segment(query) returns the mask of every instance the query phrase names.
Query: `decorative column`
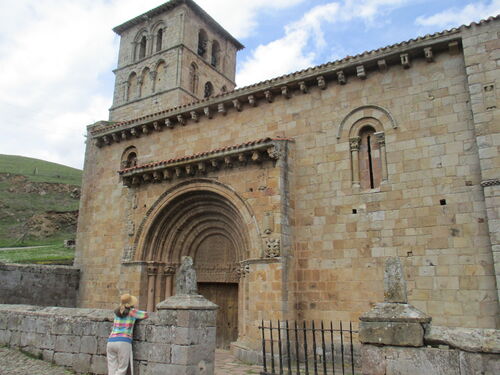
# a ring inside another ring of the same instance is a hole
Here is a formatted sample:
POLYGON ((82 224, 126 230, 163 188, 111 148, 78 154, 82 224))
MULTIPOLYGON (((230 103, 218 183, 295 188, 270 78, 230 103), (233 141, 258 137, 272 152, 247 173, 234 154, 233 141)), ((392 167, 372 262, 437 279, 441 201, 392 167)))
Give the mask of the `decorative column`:
POLYGON ((156 278, 158 270, 158 266, 154 263, 150 263, 147 267, 148 280, 147 299, 147 311, 154 311, 155 301, 155 296, 156 278))
POLYGON ((382 181, 387 181, 388 179, 387 163, 386 159, 385 138, 385 133, 383 132, 378 132, 374 133, 377 142, 378 142, 379 146, 381 163, 382 181))
POLYGON ((165 290, 165 299, 173 295, 173 278, 175 274, 175 269, 177 268, 173 265, 166 265, 164 269, 165 290))
POLYGON ((350 138, 350 146, 352 166, 351 165, 352 177, 352 185, 358 187, 360 186, 359 175, 359 151, 361 138, 359 137, 352 137, 354 138, 350 138))
POLYGON ((154 306, 164 299, 164 293, 165 293, 164 289, 165 287, 164 274, 163 270, 164 266, 165 265, 162 264, 158 265, 157 271, 155 279, 155 287, 154 302, 154 306))
POLYGON ((170 362, 161 366, 158 373, 214 375, 216 337, 216 311, 219 307, 198 294, 196 273, 193 267, 193 261, 191 257, 183 257, 181 265, 176 274, 176 295, 168 298, 157 305, 159 322, 171 327, 167 336, 173 339, 169 346, 170 354, 170 362))

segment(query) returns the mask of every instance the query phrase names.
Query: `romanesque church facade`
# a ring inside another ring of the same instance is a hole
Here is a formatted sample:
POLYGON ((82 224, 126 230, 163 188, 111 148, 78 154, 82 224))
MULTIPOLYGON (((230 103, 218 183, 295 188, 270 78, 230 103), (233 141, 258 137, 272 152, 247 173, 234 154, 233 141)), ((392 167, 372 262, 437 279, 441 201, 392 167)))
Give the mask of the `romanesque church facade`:
POLYGON ((500 102, 500 21, 497 17, 342 59, 235 90, 236 52, 244 47, 191 0, 172 0, 113 29, 121 38, 114 97, 109 120, 89 125, 77 241, 76 265, 82 269, 78 303, 82 307, 111 308, 122 291, 139 295, 142 308, 153 311, 157 303, 174 293, 174 273, 184 255, 193 256, 200 292, 219 305, 217 344, 245 354, 259 348, 258 323, 263 319, 358 321, 358 316, 383 298, 383 273, 385 258, 399 255, 405 264, 410 303, 432 316, 435 325, 499 328, 498 288, 500 269, 500 102))

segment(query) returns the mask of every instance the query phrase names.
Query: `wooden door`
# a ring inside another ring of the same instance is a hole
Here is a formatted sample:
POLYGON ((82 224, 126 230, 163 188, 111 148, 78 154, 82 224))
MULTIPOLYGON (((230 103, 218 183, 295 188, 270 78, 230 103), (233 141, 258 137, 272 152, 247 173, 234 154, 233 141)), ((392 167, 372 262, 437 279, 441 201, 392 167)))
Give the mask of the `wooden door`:
POLYGON ((230 343, 236 341, 238 337, 238 284, 228 283, 198 283, 198 292, 206 298, 219 306, 217 313, 217 320, 216 327, 217 331, 216 336, 216 347, 222 349, 229 349, 230 343))

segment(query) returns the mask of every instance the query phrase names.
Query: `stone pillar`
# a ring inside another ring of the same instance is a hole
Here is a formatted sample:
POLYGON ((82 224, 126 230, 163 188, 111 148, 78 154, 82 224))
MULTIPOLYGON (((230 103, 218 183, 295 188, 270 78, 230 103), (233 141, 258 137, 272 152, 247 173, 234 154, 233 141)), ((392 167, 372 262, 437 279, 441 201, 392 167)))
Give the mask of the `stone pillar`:
POLYGON ((352 185, 358 187, 359 187, 360 183, 359 178, 359 150, 361 137, 354 137, 350 139, 350 146, 352 166, 351 165, 352 177, 352 185))
POLYGON ((159 320, 163 324, 172 327, 171 359, 169 363, 162 365, 162 373, 212 375, 214 374, 216 338, 216 311, 218 306, 209 301, 197 293, 197 281, 192 259, 188 257, 184 257, 176 275, 176 295, 168 298, 156 306, 159 320))
POLYGON ((153 311, 154 308, 155 296, 156 277, 157 273, 157 266, 154 264, 150 264, 147 268, 148 277, 147 288, 147 311, 153 311))
POLYGON ((387 259, 384 277, 384 302, 376 304, 374 308, 360 317, 359 339, 362 344, 361 355, 362 371, 363 375, 381 375, 386 374, 385 363, 385 351, 379 346, 414 347, 422 347, 424 343, 424 327, 431 322, 431 317, 409 304, 407 298, 406 282, 404 278, 403 268, 399 258, 395 257, 387 259))
POLYGON ((380 153, 382 181, 387 181, 388 179, 388 174, 386 157, 385 142, 385 133, 383 132, 377 132, 376 134, 375 132, 376 141, 378 142, 379 146, 380 153))

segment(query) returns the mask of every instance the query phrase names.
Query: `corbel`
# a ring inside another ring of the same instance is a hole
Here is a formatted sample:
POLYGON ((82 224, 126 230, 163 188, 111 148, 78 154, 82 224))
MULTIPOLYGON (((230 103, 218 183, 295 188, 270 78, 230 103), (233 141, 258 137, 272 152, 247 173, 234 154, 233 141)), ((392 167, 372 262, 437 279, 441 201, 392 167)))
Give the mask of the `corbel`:
POLYGON ((249 104, 253 107, 256 107, 257 106, 257 102, 255 97, 254 95, 250 95, 248 96, 248 100, 249 104))
POLYGON ((238 99, 234 99, 232 102, 235 109, 239 112, 243 111, 242 110, 242 106, 241 103, 238 99))
POLYGON ((324 76, 318 76, 317 79, 318 86, 321 90, 325 90, 326 88, 326 82, 324 78, 324 76))
POLYGON ((210 112, 210 107, 206 106, 208 107, 204 107, 203 112, 204 110, 204 113, 207 118, 212 119, 213 117, 213 115, 211 111, 210 112))
POLYGON ((182 171, 180 167, 175 167, 175 173, 177 178, 178 176, 178 178, 182 176, 182 171))
POLYGON ((232 167, 232 165, 233 167, 232 160, 231 156, 225 156, 224 159, 224 164, 228 167, 232 167))
POLYGON ((199 117, 197 112, 196 111, 192 111, 190 112, 191 118, 192 120, 197 123, 199 121, 199 117))
POLYGON ((137 137, 135 138, 139 138, 140 137, 140 133, 138 132, 136 128, 132 128, 130 131, 131 135, 137 137))
POLYGON ((174 127, 174 125, 170 118, 166 118, 165 121, 165 126, 170 129, 173 129, 174 127))
POLYGON ((119 143, 121 139, 120 138, 117 133, 113 133, 112 136, 113 141, 117 143, 119 143))
POLYGON ((304 81, 300 81, 302 82, 299 82, 299 88, 302 93, 306 94, 308 92, 308 88, 305 82, 304 81))
POLYGON ((252 160, 253 161, 258 163, 262 161, 262 156, 260 152, 258 151, 253 151, 252 154, 251 158, 252 160))
POLYGON ((347 83, 346 80, 346 78, 343 71, 341 70, 337 72, 337 79, 339 84, 343 85, 347 83))
POLYGON ((405 70, 406 69, 410 68, 410 61, 409 54, 407 53, 403 53, 405 54, 400 54, 401 63, 405 70))
POLYGON ((149 132, 150 131, 148 126, 147 125, 143 125, 142 128, 142 133, 144 134, 148 134, 149 132))
POLYGON ((215 159, 214 159, 212 160, 211 161, 211 165, 214 169, 218 169, 220 165, 220 164, 219 160, 215 159))
POLYGON ((143 181, 147 183, 151 181, 152 179, 152 174, 150 173, 144 173, 142 176, 143 181))
POLYGON ((191 176, 195 174, 195 170, 193 165, 186 165, 185 168, 186 174, 189 176, 191 176))
POLYGON ((161 127, 159 122, 158 121, 154 121, 153 124, 153 126, 154 130, 159 131, 163 130, 162 129, 162 127, 161 127))
POLYGON ((111 144, 111 141, 109 137, 107 136, 103 136, 103 139, 102 137, 104 144, 109 145, 111 144))
POLYGON ((383 72, 387 71, 387 63, 385 59, 381 59, 377 61, 377 66, 378 64, 379 71, 383 72))
POLYGON ((427 62, 432 62, 434 61, 433 50, 432 52, 432 47, 427 47, 425 48, 424 49, 424 54, 427 62))
POLYGON ((207 171, 206 164, 205 162, 198 162, 197 164, 197 168, 199 172, 204 173, 208 172, 207 171))
POLYGON ((459 45, 458 41, 453 41, 448 44, 449 52, 452 55, 458 54, 459 52, 459 45))
POLYGON ((140 181, 141 182, 139 177, 137 176, 133 176, 132 179, 131 184, 135 186, 140 185, 140 181))
POLYGON ((270 90, 266 90, 264 93, 266 99, 268 103, 272 103, 273 101, 273 95, 271 91, 270 90))
POLYGON ((125 130, 121 132, 122 141, 123 140, 127 140, 129 137, 129 133, 125 130))
POLYGON ((171 180, 173 176, 172 173, 173 172, 169 169, 164 169, 163 172, 163 179, 166 180, 171 180))
POLYGON ((186 124, 186 119, 182 116, 184 115, 180 114, 178 116, 177 114, 177 119, 178 123, 182 125, 183 126, 187 125, 186 124))
POLYGON ((103 146, 103 139, 101 138, 96 138, 95 143, 96 146, 100 148, 103 146))
POLYGON ((224 103, 219 103, 218 106, 218 113, 219 113, 225 116, 227 113, 227 111, 225 107, 224 103))
POLYGON ((247 162, 247 157, 244 153, 240 153, 238 156, 238 161, 243 164, 246 164, 247 162))
POLYGON ((366 77, 366 72, 364 66, 365 65, 359 65, 355 67, 357 68, 356 69, 357 77, 364 80, 367 76, 366 77))
POLYGON ((132 179, 129 177, 123 177, 123 185, 127 187, 130 187, 132 184, 132 179))
POLYGON ((159 171, 154 171, 153 174, 153 180, 156 182, 160 182, 163 178, 163 174, 159 171))
POLYGON ((281 93, 286 99, 290 99, 291 97, 291 93, 288 87, 289 86, 282 86, 281 89, 281 93))

